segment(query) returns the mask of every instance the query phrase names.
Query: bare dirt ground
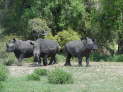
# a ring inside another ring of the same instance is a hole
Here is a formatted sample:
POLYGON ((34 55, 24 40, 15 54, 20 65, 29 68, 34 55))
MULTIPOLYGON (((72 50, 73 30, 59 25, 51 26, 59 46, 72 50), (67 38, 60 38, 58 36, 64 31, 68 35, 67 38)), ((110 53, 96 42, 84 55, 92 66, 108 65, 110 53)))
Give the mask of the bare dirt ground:
MULTIPOLYGON (((34 70, 34 69, 38 68, 47 69, 49 70, 50 68, 50 70, 54 68, 59 67, 61 68, 64 67, 64 63, 61 63, 53 65, 46 66, 34 67, 29 63, 25 63, 21 66, 15 66, 17 65, 8 66, 9 72, 11 76, 13 76, 17 77, 29 74, 33 72, 34 70)), ((123 75, 123 63, 121 62, 93 62, 89 63, 92 65, 89 67, 85 67, 85 61, 84 63, 84 67, 83 65, 82 70, 84 68, 85 70, 85 68, 96 71, 100 71, 100 72, 105 70, 106 71, 119 74, 122 75, 123 75)), ((76 68, 74 67, 80 68, 82 67, 77 66, 77 65, 76 61, 74 64, 73 62, 71 67, 76 68)))

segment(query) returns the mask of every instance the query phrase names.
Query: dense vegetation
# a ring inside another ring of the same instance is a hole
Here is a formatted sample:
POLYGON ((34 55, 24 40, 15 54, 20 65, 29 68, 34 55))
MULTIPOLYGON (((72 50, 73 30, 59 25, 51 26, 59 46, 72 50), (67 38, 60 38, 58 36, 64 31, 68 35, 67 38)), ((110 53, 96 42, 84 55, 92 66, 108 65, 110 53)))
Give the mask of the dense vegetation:
MULTIPOLYGON (((123 45, 123 4, 122 6, 123 1, 121 0, 0 0, 0 14, 1 30, 4 29, 1 33, 1 35, 3 34, 4 36, 9 34, 14 34, 20 36, 21 36, 25 39, 32 39, 35 37, 30 34, 34 31, 38 33, 43 33, 47 32, 53 35, 53 37, 55 36, 64 30, 68 31, 69 33, 69 29, 71 29, 76 32, 80 34, 81 37, 89 36, 97 39, 98 45, 102 48, 104 47, 110 51, 111 51, 111 54, 116 53, 114 52, 118 51, 118 53, 122 53, 123 45)), ((67 33, 63 35, 67 35, 67 33)), ((41 36, 43 35, 38 35, 41 36)))

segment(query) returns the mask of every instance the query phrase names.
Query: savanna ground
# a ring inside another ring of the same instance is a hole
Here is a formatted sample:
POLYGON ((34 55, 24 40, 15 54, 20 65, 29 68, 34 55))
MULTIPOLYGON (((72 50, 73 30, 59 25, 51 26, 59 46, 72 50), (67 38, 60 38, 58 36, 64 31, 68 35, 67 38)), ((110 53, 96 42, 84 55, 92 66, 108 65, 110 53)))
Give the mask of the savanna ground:
MULTIPOLYGON (((49 66, 33 67, 28 63, 24 63, 23 66, 8 66, 9 72, 9 76, 7 80, 4 84, 4 87, 3 92, 122 92, 123 90, 123 63, 121 62, 91 62, 91 67, 87 67, 83 66, 84 67, 79 67, 77 66, 77 62, 72 62, 72 66, 70 67, 66 67, 62 65, 65 63, 60 63, 53 65, 49 66), (51 70, 55 68, 61 68, 66 71, 71 73, 72 74, 74 79, 74 83, 72 84, 64 84, 60 85, 56 84, 52 84, 48 83, 48 80, 46 76, 42 76, 40 81, 27 81, 26 76, 28 74, 32 72, 35 68, 39 68, 51 70)), ((85 61, 84 64, 85 66, 85 61)))

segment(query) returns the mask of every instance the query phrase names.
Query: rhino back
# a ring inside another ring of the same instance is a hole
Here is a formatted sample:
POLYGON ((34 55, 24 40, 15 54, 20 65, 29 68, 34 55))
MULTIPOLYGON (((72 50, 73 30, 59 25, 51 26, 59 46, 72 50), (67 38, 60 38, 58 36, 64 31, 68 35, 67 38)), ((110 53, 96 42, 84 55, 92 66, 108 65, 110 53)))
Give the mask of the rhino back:
POLYGON ((40 43, 39 41, 41 49, 55 49, 59 46, 58 43, 53 40, 49 40, 43 39, 44 40, 40 40, 40 43))
POLYGON ((82 51, 83 53, 86 49, 86 48, 83 43, 83 41, 79 40, 73 40, 75 41, 71 41, 65 45, 65 52, 73 56, 76 56, 81 55, 82 57, 82 51))
POLYGON ((16 56, 20 56, 18 55, 23 54, 23 55, 26 59, 26 57, 31 57, 33 54, 33 47, 34 46, 30 45, 29 41, 25 41, 17 40, 16 44, 16 48, 14 52, 15 52, 16 56))
POLYGON ((37 41, 40 45, 40 49, 41 53, 46 54, 51 54, 49 55, 57 53, 59 48, 59 44, 53 40, 42 39, 38 39, 37 41))

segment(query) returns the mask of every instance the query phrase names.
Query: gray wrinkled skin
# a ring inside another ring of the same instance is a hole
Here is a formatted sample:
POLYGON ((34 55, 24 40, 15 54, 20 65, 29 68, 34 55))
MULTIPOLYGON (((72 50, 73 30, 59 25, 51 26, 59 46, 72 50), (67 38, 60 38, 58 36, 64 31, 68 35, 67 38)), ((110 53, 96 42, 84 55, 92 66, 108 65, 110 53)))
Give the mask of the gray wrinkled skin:
POLYGON ((66 61, 65 66, 71 66, 70 60, 72 56, 74 56, 78 58, 78 62, 79 66, 82 66, 82 57, 86 56, 84 57, 86 57, 86 66, 89 66, 89 57, 92 50, 96 50, 97 48, 96 42, 94 41, 90 38, 86 37, 86 39, 80 40, 76 40, 68 42, 65 46, 64 48, 67 58, 66 56, 66 61))
POLYGON ((19 62, 21 66, 21 62, 24 58, 28 58, 33 56, 33 46, 29 43, 33 41, 28 40, 26 41, 25 41, 13 39, 14 40, 10 40, 7 44, 6 42, 6 51, 9 52, 14 52, 15 55, 18 60, 18 64, 19 62))
POLYGON ((47 58, 50 57, 51 57, 49 65, 51 64, 55 64, 56 62, 56 57, 55 57, 57 52, 59 51, 59 44, 56 42, 52 40, 41 39, 37 39, 36 42, 30 44, 32 44, 33 45, 33 49, 34 61, 37 62, 41 63, 41 57, 43 57, 43 64, 46 65, 47 65, 47 58))

